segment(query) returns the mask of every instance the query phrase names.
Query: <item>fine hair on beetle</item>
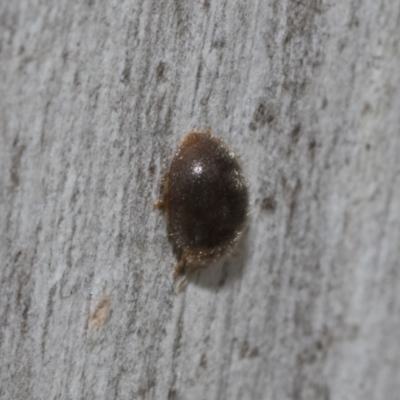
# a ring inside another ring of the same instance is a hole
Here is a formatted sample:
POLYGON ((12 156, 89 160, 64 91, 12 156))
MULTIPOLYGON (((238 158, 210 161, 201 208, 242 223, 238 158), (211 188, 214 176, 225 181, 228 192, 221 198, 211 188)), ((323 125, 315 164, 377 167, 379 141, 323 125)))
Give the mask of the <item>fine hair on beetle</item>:
POLYGON ((223 140, 213 136, 209 127, 204 133, 193 129, 184 137, 180 146, 172 161, 168 172, 163 176, 163 198, 155 203, 155 207, 163 209, 166 219, 168 236, 178 260, 177 264, 174 270, 174 275, 184 275, 186 279, 188 274, 200 268, 205 268, 221 262, 227 257, 231 255, 247 227, 249 207, 248 187, 239 161, 223 140))

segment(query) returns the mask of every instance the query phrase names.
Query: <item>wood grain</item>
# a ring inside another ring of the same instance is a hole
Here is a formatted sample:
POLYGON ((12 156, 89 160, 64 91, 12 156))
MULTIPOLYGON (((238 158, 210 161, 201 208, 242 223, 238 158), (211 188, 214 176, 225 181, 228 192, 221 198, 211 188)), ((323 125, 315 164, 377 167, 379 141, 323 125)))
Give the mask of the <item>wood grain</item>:
POLYGON ((0 327, 0 399, 149 399, 398 400, 400 389, 400 2, 387 0, 337 2, 320 0, 209 1, 155 0, 96 1, 92 0, 1 1, 0 6, 0 327), (179 294, 171 273, 175 263, 162 214, 153 210, 153 202, 160 196, 160 182, 185 132, 208 127, 231 146, 241 159, 251 189, 251 224, 238 255, 220 266, 196 274, 179 294))

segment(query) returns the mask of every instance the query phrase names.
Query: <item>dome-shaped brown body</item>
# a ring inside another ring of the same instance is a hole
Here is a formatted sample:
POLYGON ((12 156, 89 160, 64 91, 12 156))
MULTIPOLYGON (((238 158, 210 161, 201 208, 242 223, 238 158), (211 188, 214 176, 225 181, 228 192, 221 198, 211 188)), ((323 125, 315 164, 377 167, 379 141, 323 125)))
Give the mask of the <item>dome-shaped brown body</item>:
POLYGON ((245 226, 248 210, 248 195, 247 186, 240 166, 234 155, 222 140, 212 137, 210 133, 191 132, 184 139, 172 162, 167 178, 164 200, 164 205, 167 217, 169 235, 180 260, 175 272, 180 274, 186 265, 197 267, 210 265, 230 253, 235 243, 242 233, 245 226))

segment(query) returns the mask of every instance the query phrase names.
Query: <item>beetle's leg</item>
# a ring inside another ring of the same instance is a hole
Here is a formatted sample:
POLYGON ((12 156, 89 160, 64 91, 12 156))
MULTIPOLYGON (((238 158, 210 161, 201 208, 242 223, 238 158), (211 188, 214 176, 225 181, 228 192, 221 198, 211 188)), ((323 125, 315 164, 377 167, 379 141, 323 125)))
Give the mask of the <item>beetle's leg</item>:
POLYGON ((165 205, 164 201, 163 200, 160 200, 156 201, 153 205, 155 210, 156 209, 163 209, 165 205))
POLYGON ((174 276, 183 275, 185 271, 186 263, 186 259, 184 255, 182 255, 182 256, 178 263, 175 267, 173 272, 174 276))
POLYGON ((153 206, 154 206, 154 209, 164 209, 166 205, 166 197, 168 193, 168 185, 169 173, 165 173, 162 178, 161 180, 163 185, 164 185, 163 194, 163 199, 156 201, 153 206))
POLYGON ((186 276, 183 276, 179 282, 178 287, 178 291, 181 291, 184 287, 186 284, 188 280, 188 275, 184 275, 186 276))

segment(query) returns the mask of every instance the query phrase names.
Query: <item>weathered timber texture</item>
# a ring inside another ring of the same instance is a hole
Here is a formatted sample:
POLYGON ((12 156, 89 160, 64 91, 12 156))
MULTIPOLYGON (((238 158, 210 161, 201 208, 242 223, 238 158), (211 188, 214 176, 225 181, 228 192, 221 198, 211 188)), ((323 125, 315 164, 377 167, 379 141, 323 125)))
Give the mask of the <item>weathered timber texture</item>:
POLYGON ((396 0, 337 1, 249 0, 222 1, 142 0, 109 1, 89 0, 0 0, 0 399, 136 399, 399 400, 400 391, 400 2, 396 0), (160 196, 160 181, 185 133, 208 126, 240 156, 251 190, 251 223, 237 256, 217 267, 195 274, 180 294, 171 275, 175 262, 162 213, 153 211, 153 202, 160 196))

